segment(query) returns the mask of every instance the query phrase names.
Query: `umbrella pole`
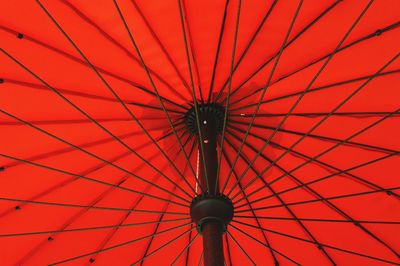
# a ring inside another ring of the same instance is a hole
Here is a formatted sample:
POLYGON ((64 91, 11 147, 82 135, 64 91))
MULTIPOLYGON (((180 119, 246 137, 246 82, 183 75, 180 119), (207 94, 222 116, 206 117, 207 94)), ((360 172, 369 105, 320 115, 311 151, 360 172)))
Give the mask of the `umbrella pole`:
POLYGON ((190 213, 191 217, 203 239, 204 263, 205 266, 224 266, 223 235, 226 231, 227 226, 233 217, 233 205, 230 199, 220 193, 217 178, 217 166, 218 162, 217 147, 217 143, 218 135, 221 131, 224 119, 224 109, 220 106, 213 104, 202 104, 199 109, 199 125, 197 125, 197 121, 194 109, 189 110, 185 118, 186 124, 192 133, 197 135, 197 132, 200 128, 201 138, 198 136, 198 148, 200 152, 199 165, 199 182, 203 190, 203 194, 199 195, 193 199, 190 209, 190 213))
MULTIPOLYGON (((219 186, 216 182, 217 174, 217 165, 218 161, 217 152, 217 141, 218 131, 216 122, 214 118, 207 117, 207 119, 200 121, 202 134, 204 155, 204 161, 199 157, 200 167, 200 183, 206 191, 208 187, 209 194, 213 195, 219 192, 219 186), (208 173, 205 176, 204 172, 204 167, 208 173), (205 168, 203 164, 205 162, 205 168)), ((204 266, 224 266, 223 242, 222 238, 223 232, 220 222, 216 221, 209 221, 203 225, 202 231, 204 255, 204 266)), ((199 149, 201 152, 201 148, 199 144, 199 149)))

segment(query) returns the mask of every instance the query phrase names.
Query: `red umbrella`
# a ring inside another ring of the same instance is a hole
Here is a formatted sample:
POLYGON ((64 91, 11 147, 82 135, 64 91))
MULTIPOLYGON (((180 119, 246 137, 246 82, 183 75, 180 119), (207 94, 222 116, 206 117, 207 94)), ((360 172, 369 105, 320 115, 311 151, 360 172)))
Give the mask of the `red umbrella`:
POLYGON ((165 1, 105 0, 100 1, 28 0, 24 1, 0 1, 0 47, 0 259, 1 265, 82 265, 91 263, 98 265, 201 265, 371 265, 400 264, 400 183, 398 177, 400 141, 399 45, 400 41, 400 2, 396 0, 324 1, 287 0, 165 1))

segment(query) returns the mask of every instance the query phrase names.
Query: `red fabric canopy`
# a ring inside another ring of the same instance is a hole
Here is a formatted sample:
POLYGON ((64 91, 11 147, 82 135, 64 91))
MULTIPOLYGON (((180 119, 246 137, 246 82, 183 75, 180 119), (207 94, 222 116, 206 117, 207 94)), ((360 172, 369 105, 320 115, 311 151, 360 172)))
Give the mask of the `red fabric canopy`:
POLYGON ((197 265, 203 261, 201 236, 190 219, 188 206, 195 195, 203 192, 197 181, 201 154, 197 139, 184 124, 185 115, 194 104, 213 102, 227 108, 227 120, 219 140, 218 154, 221 161, 219 179, 221 190, 235 204, 235 216, 223 237, 226 265, 371 265, 400 264, 400 183, 399 179, 400 121, 400 59, 400 0, 322 1, 300 0, 272 1, 239 0, 165 1, 106 0, 90 1, 45 0, 3 1, 0 6, 0 265, 46 265, 56 263, 71 265, 127 265, 135 263, 149 265, 197 265))

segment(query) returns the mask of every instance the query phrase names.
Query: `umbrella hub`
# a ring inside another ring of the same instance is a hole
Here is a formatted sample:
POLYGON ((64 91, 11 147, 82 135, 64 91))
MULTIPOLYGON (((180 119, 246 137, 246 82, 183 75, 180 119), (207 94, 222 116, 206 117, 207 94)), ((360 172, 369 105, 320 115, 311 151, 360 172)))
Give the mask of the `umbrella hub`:
POLYGON ((205 224, 210 223, 216 223, 221 226, 222 232, 225 232, 229 223, 232 220, 234 212, 234 208, 231 200, 222 194, 211 194, 205 193, 198 196, 193 199, 190 208, 190 214, 193 221, 196 224, 198 232, 202 233, 205 224))
MULTIPOLYGON (((224 121, 225 112, 225 108, 220 105, 215 103, 203 104, 197 103, 197 109, 199 117, 200 126, 203 124, 208 124, 213 123, 216 128, 218 133, 222 133, 224 121)), ((196 110, 194 106, 185 114, 184 120, 187 127, 190 132, 194 135, 198 135, 198 128, 196 116, 196 110)))

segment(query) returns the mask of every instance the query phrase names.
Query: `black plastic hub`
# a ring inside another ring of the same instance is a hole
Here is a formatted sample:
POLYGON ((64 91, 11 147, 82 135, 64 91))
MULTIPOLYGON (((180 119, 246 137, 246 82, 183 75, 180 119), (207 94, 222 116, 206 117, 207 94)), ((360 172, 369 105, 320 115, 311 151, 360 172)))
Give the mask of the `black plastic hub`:
POLYGON ((207 194, 203 194, 198 196, 193 199, 190 208, 190 214, 193 222, 196 224, 198 232, 201 233, 206 223, 212 222, 220 224, 222 232, 225 232, 229 223, 232 220, 234 212, 234 208, 231 200, 224 195, 220 194, 214 195, 207 194))
MULTIPOLYGON (((218 132, 222 132, 223 128, 224 118, 225 112, 225 108, 218 104, 213 103, 207 104, 200 104, 200 102, 197 106, 199 115, 200 123, 216 123, 216 125, 218 132)), ((198 134, 198 130, 196 116, 195 107, 193 106, 185 115, 185 123, 187 127, 192 134, 196 135, 198 134)))

